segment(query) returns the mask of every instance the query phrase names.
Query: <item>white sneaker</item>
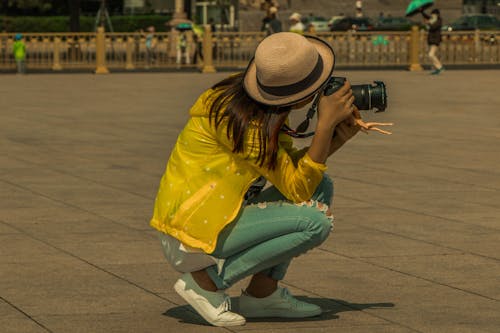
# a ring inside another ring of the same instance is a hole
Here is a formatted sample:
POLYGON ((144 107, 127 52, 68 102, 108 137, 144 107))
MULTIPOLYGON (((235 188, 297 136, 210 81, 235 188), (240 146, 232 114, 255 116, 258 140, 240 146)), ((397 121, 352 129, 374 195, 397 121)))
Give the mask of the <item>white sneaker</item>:
POLYGON ((279 288, 272 294, 263 298, 252 297, 243 291, 239 299, 239 313, 248 318, 270 317, 293 318, 303 318, 321 315, 322 311, 320 307, 316 305, 300 301, 291 295, 287 288, 279 288))
POLYGON ((202 289, 194 280, 190 273, 184 273, 181 277, 175 284, 174 287, 175 291, 201 315, 206 321, 215 326, 237 326, 244 325, 246 321, 245 318, 240 315, 230 311, 231 307, 230 297, 222 291, 213 292, 202 289))

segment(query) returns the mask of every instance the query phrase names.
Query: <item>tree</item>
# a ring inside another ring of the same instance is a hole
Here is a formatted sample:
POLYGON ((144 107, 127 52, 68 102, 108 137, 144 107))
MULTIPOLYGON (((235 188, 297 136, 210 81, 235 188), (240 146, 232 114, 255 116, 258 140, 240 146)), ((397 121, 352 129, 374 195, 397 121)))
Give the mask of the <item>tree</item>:
POLYGON ((0 11, 8 15, 63 15, 67 13, 68 6, 66 0, 2 0, 0 3, 0 11))
POLYGON ((70 31, 73 32, 79 32, 80 30, 80 0, 67 0, 68 2, 69 11, 70 23, 70 31))

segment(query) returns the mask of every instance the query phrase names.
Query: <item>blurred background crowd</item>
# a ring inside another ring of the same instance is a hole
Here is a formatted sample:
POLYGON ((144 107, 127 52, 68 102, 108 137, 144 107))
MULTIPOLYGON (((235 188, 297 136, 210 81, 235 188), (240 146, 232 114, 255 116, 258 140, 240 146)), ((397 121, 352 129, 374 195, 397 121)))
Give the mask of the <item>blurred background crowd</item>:
MULTIPOLYGON (((1 0, 0 5, 0 27, 3 32, 39 32, 94 31, 97 24, 105 22, 107 31, 133 32, 153 25, 157 32, 168 31, 174 18, 188 20, 198 25, 211 24, 214 30, 225 31, 262 31, 262 19, 274 15, 282 24, 282 30, 288 30, 297 22, 313 32, 343 31, 352 30, 364 31, 377 30, 409 30, 412 24, 421 24, 420 20, 404 17, 409 0, 338 0, 334 1, 328 0, 76 0, 72 1, 60 0, 37 0, 15 1, 1 0)), ((444 21, 443 30, 500 30, 499 16, 500 8, 500 0, 440 0, 435 3, 440 9, 444 21)))

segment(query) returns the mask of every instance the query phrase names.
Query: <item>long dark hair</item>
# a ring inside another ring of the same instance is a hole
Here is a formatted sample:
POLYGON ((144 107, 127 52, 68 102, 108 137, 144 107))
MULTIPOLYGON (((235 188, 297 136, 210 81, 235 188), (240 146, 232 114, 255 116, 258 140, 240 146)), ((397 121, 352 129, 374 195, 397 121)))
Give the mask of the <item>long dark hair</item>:
POLYGON ((259 130, 253 133, 259 137, 254 139, 258 139, 258 154, 257 161, 260 166, 264 166, 270 169, 275 169, 277 163, 278 143, 278 139, 281 127, 285 122, 289 112, 291 110, 290 106, 283 107, 271 106, 259 103, 250 98, 244 89, 243 84, 244 72, 231 76, 215 84, 212 88, 219 93, 211 101, 210 106, 209 117, 216 129, 226 118, 228 123, 227 132, 227 137, 232 138, 233 146, 233 152, 250 154, 251 152, 244 152, 244 147, 245 138, 248 133, 249 126, 253 122, 257 124, 259 130))

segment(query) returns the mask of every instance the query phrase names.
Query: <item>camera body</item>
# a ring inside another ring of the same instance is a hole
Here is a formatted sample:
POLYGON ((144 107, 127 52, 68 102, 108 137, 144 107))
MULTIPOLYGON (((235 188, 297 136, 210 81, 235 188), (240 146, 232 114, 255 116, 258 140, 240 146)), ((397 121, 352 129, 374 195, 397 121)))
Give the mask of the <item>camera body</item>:
MULTIPOLYGON (((354 96, 354 105, 360 110, 370 110, 375 108, 376 112, 385 111, 387 104, 387 97, 385 84, 381 81, 374 81, 373 85, 368 84, 356 85, 351 85, 352 92, 354 96)), ((326 84, 324 91, 324 95, 331 95, 343 86, 347 78, 332 76, 326 84)))

